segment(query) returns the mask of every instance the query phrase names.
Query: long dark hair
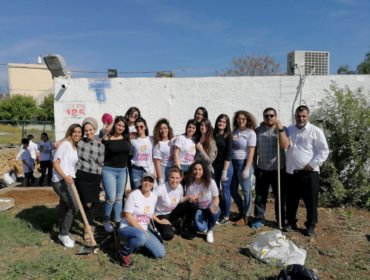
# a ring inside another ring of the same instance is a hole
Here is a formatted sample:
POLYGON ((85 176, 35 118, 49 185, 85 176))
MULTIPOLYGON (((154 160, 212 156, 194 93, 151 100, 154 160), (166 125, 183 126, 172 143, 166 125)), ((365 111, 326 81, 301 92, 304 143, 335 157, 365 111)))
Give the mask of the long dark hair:
POLYGON ((129 119, 128 121, 130 114, 134 113, 135 112, 139 113, 138 114, 138 118, 142 117, 141 116, 141 113, 138 107, 130 107, 126 112, 124 117, 125 117, 128 123, 129 119))
POLYGON ((187 136, 187 129, 189 125, 195 125, 193 126, 197 127, 197 123, 196 123, 195 119, 189 119, 187 122, 185 130, 185 136, 187 136))
POLYGON ((214 139, 213 132, 213 128, 211 122, 207 119, 203 119, 200 123, 201 126, 203 122, 207 129, 206 136, 206 141, 203 143, 202 144, 205 151, 208 154, 210 146, 211 141, 215 141, 214 139))
POLYGON ((198 110, 201 110, 203 114, 203 119, 208 119, 208 112, 206 108, 204 107, 198 107, 195 111, 194 115, 194 119, 196 119, 196 114, 198 110))
POLYGON ((250 129, 255 130, 256 126, 256 120, 254 116, 250 113, 246 111, 242 110, 238 110, 240 111, 235 112, 233 119, 233 130, 239 129, 238 122, 237 124, 237 119, 239 115, 244 115, 246 118, 246 127, 250 129))
POLYGON ((111 130, 108 135, 109 138, 113 135, 115 134, 115 126, 118 122, 122 121, 124 123, 125 127, 125 128, 122 134, 121 134, 125 140, 130 141, 129 134, 128 122, 127 121, 124 116, 116 116, 114 120, 113 126, 111 130))
POLYGON ((135 126, 138 125, 136 124, 140 122, 144 123, 145 127, 145 135, 148 136, 149 134, 149 132, 147 124, 145 119, 141 117, 138 117, 135 122, 135 126))
POLYGON ((210 170, 207 167, 206 163, 203 161, 196 160, 198 161, 194 161, 190 166, 187 173, 187 184, 185 185, 189 186, 195 181, 194 177, 194 173, 195 165, 199 164, 200 165, 201 165, 203 169, 203 173, 202 180, 204 184, 204 186, 208 189, 211 183, 212 179, 210 170))
POLYGON ((226 121, 226 126, 224 130, 223 137, 225 138, 229 137, 230 134, 231 136, 231 129, 230 120, 227 114, 220 114, 217 118, 215 122, 214 129, 214 136, 216 137, 219 133, 218 123, 223 117, 226 121))
POLYGON ((174 138, 173 130, 168 120, 164 118, 160 119, 159 119, 155 125, 154 129, 153 130, 153 137, 154 147, 160 140, 161 142, 162 138, 160 132, 160 128, 162 124, 165 124, 168 128, 168 139, 170 140, 174 138))

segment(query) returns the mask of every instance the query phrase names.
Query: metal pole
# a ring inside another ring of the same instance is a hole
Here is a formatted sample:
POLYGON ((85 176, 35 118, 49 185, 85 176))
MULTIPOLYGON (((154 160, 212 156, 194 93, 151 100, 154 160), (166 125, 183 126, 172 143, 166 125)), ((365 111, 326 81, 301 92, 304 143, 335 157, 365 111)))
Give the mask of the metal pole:
POLYGON ((278 189, 278 225, 279 229, 282 229, 281 208, 281 188, 280 181, 281 183, 280 164, 280 143, 279 138, 280 134, 278 131, 277 136, 277 171, 278 189))

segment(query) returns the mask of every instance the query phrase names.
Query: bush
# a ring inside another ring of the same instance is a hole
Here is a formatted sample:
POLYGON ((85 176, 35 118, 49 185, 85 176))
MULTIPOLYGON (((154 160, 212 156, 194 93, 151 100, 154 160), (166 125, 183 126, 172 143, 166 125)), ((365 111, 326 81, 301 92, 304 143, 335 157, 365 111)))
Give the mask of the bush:
POLYGON ((333 83, 327 96, 321 101, 319 110, 314 114, 313 118, 324 130, 330 150, 330 154, 328 160, 323 164, 321 177, 322 179, 322 190, 320 201, 323 206, 337 206, 341 205, 362 207, 370 209, 370 170, 369 166, 370 162, 370 112, 369 103, 364 96, 361 88, 353 91, 347 87, 339 88, 333 83))

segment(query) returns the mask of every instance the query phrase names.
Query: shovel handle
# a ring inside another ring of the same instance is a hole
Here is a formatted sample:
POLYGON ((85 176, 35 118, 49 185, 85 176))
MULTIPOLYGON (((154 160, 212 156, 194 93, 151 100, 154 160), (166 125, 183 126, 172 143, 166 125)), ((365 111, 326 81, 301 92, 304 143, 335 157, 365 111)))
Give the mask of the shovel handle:
POLYGON ((88 221, 83 207, 81 202, 80 197, 76 188, 75 184, 71 184, 70 186, 74 195, 75 199, 77 203, 86 229, 91 241, 91 245, 93 246, 97 246, 95 239, 88 221))

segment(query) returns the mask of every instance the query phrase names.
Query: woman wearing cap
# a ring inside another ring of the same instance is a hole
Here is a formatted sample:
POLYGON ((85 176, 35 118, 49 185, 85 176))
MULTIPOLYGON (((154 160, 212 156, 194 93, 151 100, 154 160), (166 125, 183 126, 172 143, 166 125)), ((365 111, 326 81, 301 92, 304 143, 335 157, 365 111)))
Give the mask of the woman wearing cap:
POLYGON ((122 266, 127 267, 131 266, 132 264, 130 256, 136 250, 143 247, 147 249, 154 258, 161 258, 165 256, 165 249, 163 245, 148 229, 148 225, 153 217, 155 206, 157 202, 157 195, 152 192, 155 178, 153 174, 148 172, 145 172, 142 177, 141 182, 141 188, 133 191, 130 193, 126 201, 122 215, 123 217, 119 229, 119 233, 123 240, 125 240, 124 244, 119 253, 119 257, 122 262, 122 266))
POLYGON ((112 212, 113 210, 114 214, 113 219, 115 223, 119 223, 121 219, 121 214, 123 202, 122 202, 127 180, 127 170, 130 148, 131 147, 129 139, 128 125, 126 119, 122 116, 117 116, 114 121, 112 129, 108 135, 104 136, 102 142, 105 146, 105 152, 104 165, 102 169, 102 179, 103 185, 106 195, 104 210, 104 220, 103 224, 106 232, 113 232, 113 227, 110 221, 112 212))
POLYGON ((53 162, 53 167, 52 186, 54 190, 60 198, 59 205, 59 232, 58 239, 66 248, 73 248, 75 245, 75 241, 70 237, 69 232, 75 218, 79 211, 78 206, 72 191, 70 185, 74 184, 74 180, 76 171, 76 165, 78 161, 77 144, 80 141, 82 133, 82 127, 78 124, 71 124, 67 130, 65 136, 54 155, 53 162))
POLYGON ((195 212, 194 219, 195 229, 199 232, 206 234, 206 240, 209 244, 214 242, 213 231, 215 224, 220 215, 219 200, 219 194, 218 189, 214 180, 212 180, 211 174, 203 161, 196 161, 190 166, 188 174, 186 195, 189 199, 189 201, 194 207, 190 212, 195 212))
POLYGON ((233 123, 233 131, 232 154, 233 175, 230 187, 232 197, 239 210, 239 215, 234 219, 237 220, 243 219, 245 225, 247 225, 252 205, 252 198, 251 187, 253 172, 253 160, 256 143, 256 135, 255 130, 256 126, 255 117, 250 113, 246 111, 238 111, 234 114, 233 123), (238 192, 239 184, 242 190, 244 202, 238 192))
MULTIPOLYGON (((76 186, 90 226, 92 226, 94 217, 93 216, 93 207, 98 204, 99 200, 100 185, 101 181, 100 168, 102 166, 104 159, 105 146, 95 139, 95 133, 98 128, 98 124, 95 118, 90 117, 83 119, 82 126, 82 130, 85 136, 78 142, 77 147, 78 157, 76 177, 76 186)), ((87 242, 91 240, 87 231, 87 225, 85 225, 84 234, 84 238, 87 242)))
POLYGON ((193 138, 196 132, 196 121, 193 119, 189 119, 186 125, 186 129, 185 134, 180 135, 176 137, 174 144, 174 162, 176 166, 180 167, 183 172, 185 177, 186 176, 189 166, 193 163, 196 150, 194 138, 193 138))
POLYGON ((170 125, 168 120, 163 118, 163 119, 158 120, 154 128, 153 133, 153 146, 154 144, 153 153, 153 158, 158 184, 162 184, 166 180, 168 179, 169 171, 173 164, 173 148, 174 136, 172 127, 170 125))
POLYGON ((135 123, 135 127, 137 132, 137 136, 135 139, 131 139, 131 153, 132 157, 131 162, 131 171, 130 175, 133 185, 131 185, 131 189, 136 189, 140 188, 141 184, 141 180, 143 173, 148 172, 154 173, 154 169, 153 158, 152 154, 153 148, 152 139, 147 135, 149 134, 147 126, 145 119, 139 117, 135 123))
POLYGON ((213 136, 213 130, 211 122, 207 119, 203 119, 200 123, 199 130, 200 128, 200 135, 201 135, 197 144, 196 145, 196 151, 195 160, 200 160, 204 161, 207 165, 207 167, 211 173, 211 174, 214 172, 212 164, 215 159, 217 155, 217 148, 216 143, 213 136))
POLYGON ((99 133, 99 137, 100 139, 102 138, 110 132, 112 128, 113 124, 113 117, 109 113, 105 113, 102 115, 102 119, 103 127, 100 131, 99 133))

